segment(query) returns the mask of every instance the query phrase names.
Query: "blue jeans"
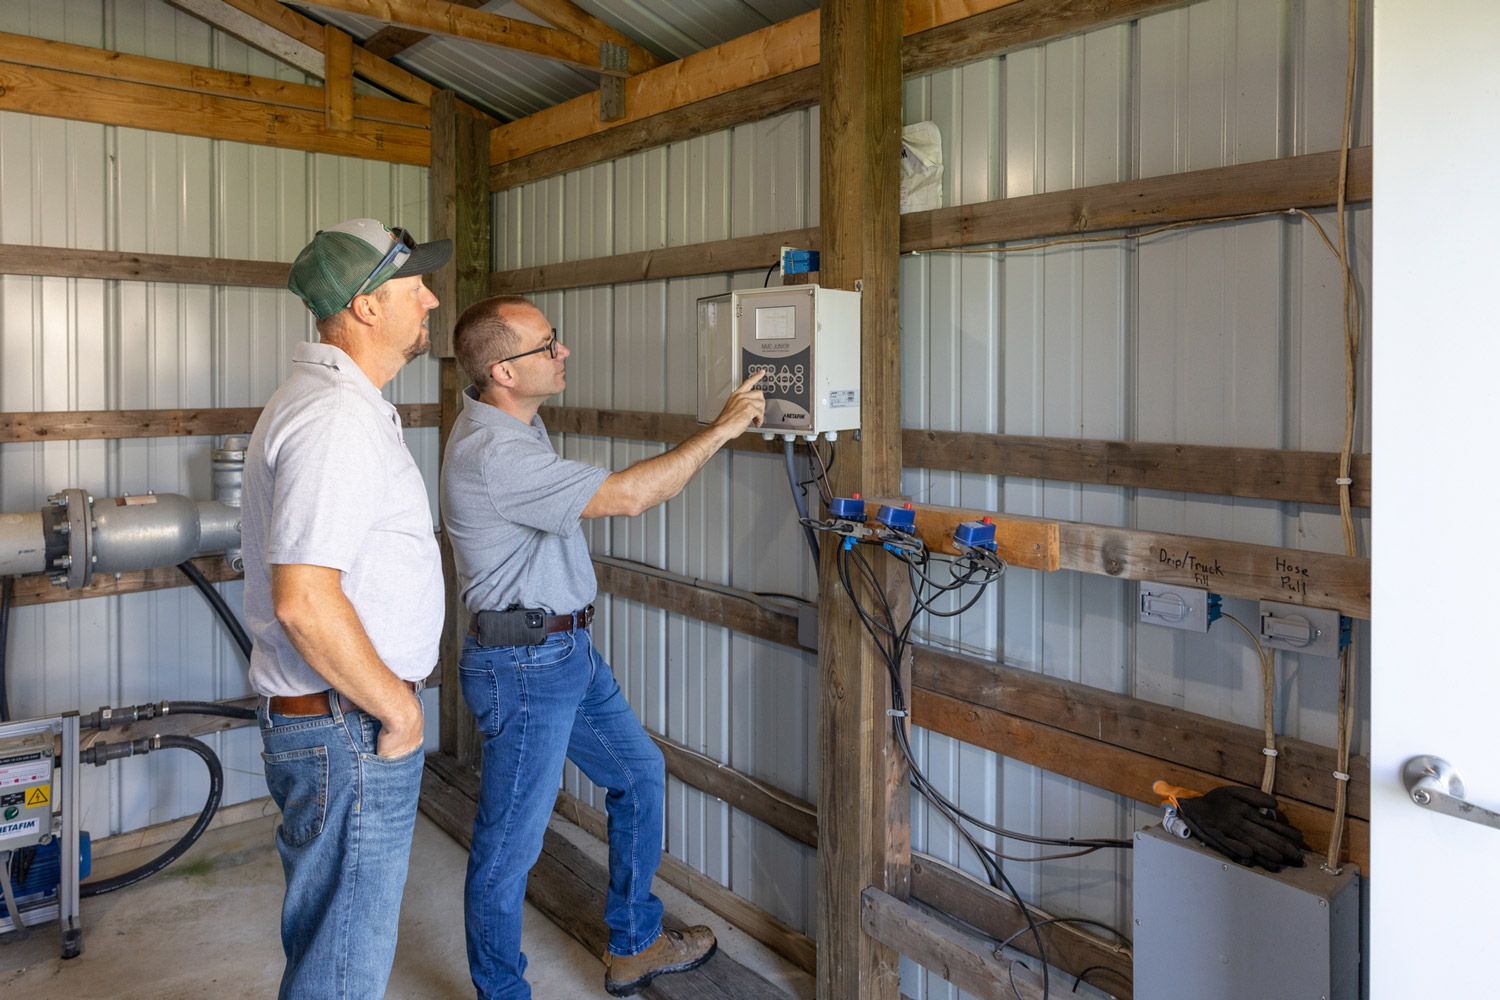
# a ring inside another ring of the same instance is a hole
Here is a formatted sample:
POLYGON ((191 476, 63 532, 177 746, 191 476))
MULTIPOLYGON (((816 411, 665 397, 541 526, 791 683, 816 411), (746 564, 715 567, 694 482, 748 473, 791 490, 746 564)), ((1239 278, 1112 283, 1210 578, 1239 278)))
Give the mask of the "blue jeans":
POLYGON ((523 904, 528 872, 539 856, 565 759, 573 761, 593 782, 607 789, 609 881, 604 915, 612 954, 633 955, 652 945, 661 930, 662 903, 649 891, 661 854, 665 777, 663 757, 625 700, 609 666, 597 652, 586 629, 551 634, 541 645, 484 647, 470 636, 459 661, 462 690, 483 734, 481 788, 466 879, 465 918, 471 974, 481 1000, 525 1000, 532 995, 524 978, 526 959, 521 950, 523 904))
POLYGON ((395 953, 399 912, 406 876, 423 768, 421 747, 398 759, 379 758, 375 753, 380 722, 362 711, 342 711, 335 695, 325 716, 287 716, 260 711, 263 759, 269 790, 282 814, 275 838, 287 881, 280 926, 286 963, 279 994, 282 1000, 383 997, 395 953))

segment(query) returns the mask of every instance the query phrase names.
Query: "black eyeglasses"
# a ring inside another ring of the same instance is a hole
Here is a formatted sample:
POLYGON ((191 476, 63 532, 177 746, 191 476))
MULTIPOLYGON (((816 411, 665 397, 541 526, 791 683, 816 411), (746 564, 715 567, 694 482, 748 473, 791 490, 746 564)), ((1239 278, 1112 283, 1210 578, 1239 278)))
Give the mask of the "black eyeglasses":
POLYGON ((504 363, 545 351, 551 359, 556 359, 559 342, 556 329, 552 328, 550 340, 540 347, 505 358, 500 359, 492 364, 504 363))
POLYGON ((404 249, 409 253, 414 251, 416 244, 414 238, 403 228, 398 228, 391 231, 393 238, 393 244, 382 259, 370 273, 351 297, 350 302, 356 297, 365 293, 367 288, 380 272, 393 262, 398 254, 404 249))

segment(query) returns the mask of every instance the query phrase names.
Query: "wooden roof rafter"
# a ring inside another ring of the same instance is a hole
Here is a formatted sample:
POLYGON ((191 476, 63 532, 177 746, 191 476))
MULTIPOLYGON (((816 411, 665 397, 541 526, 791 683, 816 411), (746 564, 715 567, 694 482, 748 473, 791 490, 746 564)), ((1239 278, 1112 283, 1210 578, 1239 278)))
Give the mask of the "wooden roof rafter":
MULTIPOLYGON (((661 60, 634 40, 580 8, 570 0, 517 0, 520 6, 556 27, 596 43, 608 42, 625 48, 632 57, 639 57, 647 69, 661 65, 661 60)), ((388 60, 428 36, 426 32, 391 24, 364 41, 364 48, 388 60)), ((458 5, 474 8, 482 7, 486 0, 449 0, 458 5)))
MULTIPOLYGON (((314 76, 325 79, 328 73, 324 56, 327 36, 325 26, 274 0, 167 0, 174 6, 314 76)), ((372 53, 356 43, 352 45, 352 73, 398 97, 426 106, 430 104, 435 87, 406 70, 372 53)))
MULTIPOLYGON (((571 14, 566 9, 572 4, 550 3, 537 5, 559 19, 596 36, 593 40, 576 31, 544 26, 476 10, 464 4, 433 0, 301 0, 309 5, 369 17, 399 26, 519 51, 555 60, 587 70, 598 71, 601 67, 600 41, 618 45, 623 36, 575 8, 571 14), (619 37, 606 37, 600 33, 605 30, 619 37)), ((636 74, 659 64, 659 60, 638 45, 626 39, 627 73, 636 74)))

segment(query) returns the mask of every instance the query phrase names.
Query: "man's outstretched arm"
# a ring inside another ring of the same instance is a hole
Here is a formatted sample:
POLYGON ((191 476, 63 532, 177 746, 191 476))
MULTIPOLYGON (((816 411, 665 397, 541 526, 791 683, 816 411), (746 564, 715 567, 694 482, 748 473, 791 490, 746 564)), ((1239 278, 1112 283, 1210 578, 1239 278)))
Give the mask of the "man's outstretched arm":
POLYGON ((582 511, 582 518, 595 518, 619 515, 634 516, 676 496, 719 449, 752 426, 760 426, 765 410, 764 393, 753 388, 762 378, 757 373, 733 391, 720 414, 713 423, 662 455, 643 460, 608 476, 582 511))

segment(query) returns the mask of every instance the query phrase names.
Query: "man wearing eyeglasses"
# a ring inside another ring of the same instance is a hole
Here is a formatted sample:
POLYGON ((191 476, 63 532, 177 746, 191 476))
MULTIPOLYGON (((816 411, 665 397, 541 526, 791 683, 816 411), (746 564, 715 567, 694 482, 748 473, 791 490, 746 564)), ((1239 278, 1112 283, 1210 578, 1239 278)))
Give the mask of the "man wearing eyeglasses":
POLYGON ((474 617, 460 662, 461 688, 483 735, 481 789, 466 880, 465 919, 471 974, 481 1000, 522 1000, 531 996, 520 946, 526 874, 537 859, 566 757, 608 793, 609 880, 604 918, 609 930, 604 987, 613 995, 631 995, 659 975, 695 968, 711 957, 717 945, 710 928, 662 929, 662 903, 650 892, 661 850, 665 779, 663 757, 632 711, 589 632, 597 586, 580 519, 639 514, 674 497, 718 450, 764 417, 765 396, 748 381, 733 393, 716 421, 671 450, 615 472, 558 457, 537 412, 544 400, 564 390, 568 350, 542 313, 523 297, 498 297, 466 309, 455 327, 455 353, 471 383, 446 448, 442 477, 443 528, 452 542, 463 601, 474 617))
POLYGON ((405 364, 428 350, 428 315, 439 303, 421 278, 449 260, 449 240, 418 245, 404 229, 388 229, 374 219, 356 219, 319 231, 291 266, 288 285, 314 313, 319 341, 294 346, 290 373, 263 408, 246 455, 242 512, 246 622, 254 640, 249 679, 258 693, 266 780, 282 817, 275 837, 287 880, 280 929, 286 958, 280 998, 378 998, 383 996, 391 968, 421 780, 424 715, 418 692, 435 663, 444 616, 443 577, 425 484, 404 443, 399 415, 379 392, 405 364))

